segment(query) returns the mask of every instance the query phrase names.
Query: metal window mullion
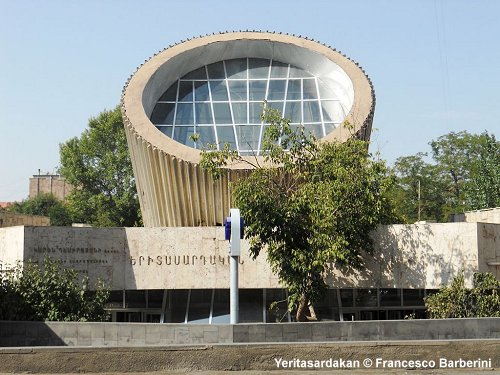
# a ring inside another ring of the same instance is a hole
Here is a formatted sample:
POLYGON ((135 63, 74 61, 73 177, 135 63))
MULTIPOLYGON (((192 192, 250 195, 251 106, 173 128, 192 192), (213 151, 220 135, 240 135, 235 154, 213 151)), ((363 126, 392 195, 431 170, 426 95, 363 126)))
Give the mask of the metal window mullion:
MULTIPOLYGON (((273 59, 269 59, 269 68, 267 80, 266 85, 265 98, 263 99, 267 100, 268 97, 269 87, 271 77, 272 63, 273 59)), ((260 155, 261 153, 262 141, 263 133, 264 121, 261 121, 261 127, 259 136, 258 147, 257 155, 260 155)))
MULTIPOLYGON (((195 97, 195 80, 191 81, 192 85, 192 90, 193 100, 192 104, 193 116, 193 134, 195 134, 197 129, 196 123, 197 123, 196 113, 195 108, 196 108, 195 105, 196 98, 195 97)), ((197 142, 193 142, 194 143, 194 147, 196 150, 197 146, 197 142)))
POLYGON ((288 88, 290 76, 290 64, 288 64, 287 72, 287 76, 285 86, 285 93, 283 101, 283 107, 282 116, 284 119, 285 113, 286 104, 287 100, 288 88))
POLYGON ((304 91, 303 78, 300 79, 300 83, 301 89, 300 87, 301 93, 300 91, 300 96, 301 106, 300 104, 301 112, 301 124, 303 125, 305 121, 304 118, 304 91))
POLYGON ((314 79, 316 90, 318 101, 319 106, 320 118, 322 124, 323 136, 326 136, 326 130, 324 118, 323 114, 323 110, 322 103, 319 91, 319 87, 317 79, 317 77, 314 78, 314 79))
POLYGON ((213 314, 214 303, 215 289, 212 289, 211 300, 210 307, 209 320, 209 324, 212 324, 213 314))
MULTIPOLYGON (((235 123, 233 110, 232 108, 232 104, 229 87, 229 80, 227 74, 225 63, 225 61, 223 61, 224 74, 225 74, 226 87, 228 98, 228 103, 230 110, 233 132, 235 138, 236 144, 236 148, 238 152, 238 154, 240 153, 239 144, 239 140, 236 133, 235 123)), ((247 60, 247 71, 248 69, 248 58, 247 60)))
POLYGON ((212 118, 213 128, 215 136, 215 140, 218 151, 220 149, 219 144, 217 129, 216 130, 215 116, 213 104, 213 100, 211 90, 210 80, 208 74, 208 69, 206 65, 205 64, 205 68, 207 76, 207 83, 209 94, 210 103, 212 118))
POLYGON ((178 107, 179 97, 180 79, 177 82, 177 88, 175 106, 174 111, 174 115, 172 129, 171 138, 174 139, 174 134, 176 122, 177 109, 178 107))
POLYGON ((189 309, 190 302, 191 296, 191 289, 189 289, 188 292, 188 296, 186 306, 185 319, 184 323, 188 323, 189 309))
POLYGON ((263 288, 263 323, 267 323, 266 309, 267 295, 267 289, 265 288, 263 288))

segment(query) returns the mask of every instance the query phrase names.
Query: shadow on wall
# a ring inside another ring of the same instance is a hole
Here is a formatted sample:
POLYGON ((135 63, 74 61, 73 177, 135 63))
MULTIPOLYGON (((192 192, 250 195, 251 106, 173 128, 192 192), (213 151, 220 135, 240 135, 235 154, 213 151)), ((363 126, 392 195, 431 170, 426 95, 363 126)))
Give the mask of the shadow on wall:
POLYGON ((98 279, 102 279, 110 290, 134 289, 136 285, 135 275, 132 271, 130 248, 125 228, 61 227, 26 227, 25 235, 23 261, 31 260, 42 265, 45 255, 57 261, 65 268, 74 268, 81 276, 88 276, 91 286, 95 285, 98 279))
POLYGON ((10 321, 0 321, 0 347, 12 347, 35 346, 65 346, 68 344, 57 334, 48 326, 42 322, 10 321))
POLYGON ((465 276, 470 280, 478 262, 468 258, 477 249, 468 249, 461 232, 448 224, 419 224, 417 225, 401 225, 381 226, 374 232, 373 237, 375 248, 374 255, 365 255, 365 265, 363 269, 359 270, 348 269, 344 267, 340 268, 332 264, 327 275, 327 283, 333 287, 396 288, 434 289, 451 282, 453 278, 461 269, 465 269, 465 276))

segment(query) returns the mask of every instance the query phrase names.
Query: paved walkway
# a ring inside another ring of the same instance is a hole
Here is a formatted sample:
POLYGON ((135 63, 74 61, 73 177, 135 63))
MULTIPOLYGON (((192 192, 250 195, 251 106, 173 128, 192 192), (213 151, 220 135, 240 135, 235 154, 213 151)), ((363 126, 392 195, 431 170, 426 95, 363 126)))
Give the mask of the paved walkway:
MULTIPOLYGON (((472 370, 468 369, 462 370, 403 370, 385 370, 381 371, 375 370, 351 370, 325 371, 325 373, 336 375, 372 375, 377 374, 400 375, 475 375, 495 375, 500 374, 500 370, 485 369, 483 370, 472 370)), ((318 375, 318 371, 277 371, 208 371, 194 372, 190 371, 182 372, 175 371, 145 372, 121 373, 83 373, 86 375, 171 375, 184 375, 188 373, 194 375, 229 375, 235 373, 246 375, 318 375)), ((82 375, 82 373, 65 373, 60 375, 82 375)), ((0 375, 12 375, 12 373, 0 373, 0 375)), ((49 374, 36 374, 39 375, 55 375, 53 373, 49 374)))

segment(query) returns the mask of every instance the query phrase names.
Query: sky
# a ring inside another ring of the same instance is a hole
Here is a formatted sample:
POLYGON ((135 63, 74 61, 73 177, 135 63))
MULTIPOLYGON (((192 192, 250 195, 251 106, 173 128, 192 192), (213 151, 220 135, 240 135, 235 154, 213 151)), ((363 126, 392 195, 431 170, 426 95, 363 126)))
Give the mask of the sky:
POLYGON ((487 132, 500 136, 500 21, 500 1, 492 0, 363 0, 310 0, 306 1, 256 0, 249 1, 225 0, 133 0, 0 0, 0 201, 22 200, 28 196, 29 177, 39 172, 56 172, 59 164, 59 145, 81 134, 87 126, 89 118, 118 105, 124 84, 137 67, 155 53, 174 43, 196 36, 230 30, 266 30, 306 36, 336 48, 361 65, 373 82, 376 98, 371 150, 391 164, 399 157, 429 150, 428 142, 452 131, 487 132))

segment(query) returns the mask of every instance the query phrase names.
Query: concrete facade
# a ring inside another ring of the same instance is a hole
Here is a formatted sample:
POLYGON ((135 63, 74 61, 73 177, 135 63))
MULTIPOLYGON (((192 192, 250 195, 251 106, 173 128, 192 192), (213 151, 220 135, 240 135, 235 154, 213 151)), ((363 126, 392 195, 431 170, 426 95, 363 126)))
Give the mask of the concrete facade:
POLYGON ((457 214, 452 215, 451 221, 456 222, 478 222, 493 223, 500 224, 500 207, 496 207, 498 208, 494 208, 472 211, 468 211, 463 213, 457 214))
MULTIPOLYGON (((249 165, 233 164, 227 167, 229 172, 216 181, 204 170, 200 168, 201 151, 178 142, 159 131, 152 123, 150 117, 158 100, 178 78, 207 64, 238 58, 265 58, 291 64, 318 77, 324 77, 325 85, 344 93, 350 93, 350 108, 343 119, 350 123, 359 137, 368 140, 370 136, 375 106, 374 90, 369 79, 359 65, 334 49, 310 39, 289 35, 267 32, 228 32, 191 39, 167 48, 149 59, 132 75, 124 88, 121 105, 127 139, 130 151, 142 214, 145 226, 153 227, 174 226, 208 226, 221 225, 230 209, 230 183, 248 173, 249 165)), ((352 132, 339 126, 321 139, 328 141, 344 141, 352 132)), ((262 163, 262 156, 257 156, 258 161, 262 163)), ((252 162, 252 157, 246 156, 252 162)))
POLYGON ((459 340, 482 339, 500 339, 500 318, 470 318, 466 319, 382 321, 358 322, 326 322, 267 324, 209 325, 118 323, 39 322, 0 322, 0 346, 119 346, 136 347, 174 345, 282 342, 371 341, 414 340, 459 340))
MULTIPOLYGON (((105 279, 112 290, 161 289, 194 289, 229 288, 228 244, 224 239, 223 229, 214 227, 180 228, 82 228, 60 227, 14 227, 0 229, 0 259, 4 270, 19 261, 43 262, 45 256, 60 260, 65 267, 71 267, 88 276, 93 283, 99 278, 105 279)), ((489 271, 499 278, 500 248, 500 225, 481 223, 447 223, 381 226, 373 235, 376 246, 375 256, 366 256, 366 268, 362 271, 341 271, 332 264, 326 278, 329 285, 336 288, 402 288, 435 289, 450 282, 463 268, 469 286, 474 271, 489 271)), ((254 261, 248 256, 248 242, 243 241, 239 270, 240 274, 239 288, 280 288, 277 277, 273 274, 263 254, 254 261)))

